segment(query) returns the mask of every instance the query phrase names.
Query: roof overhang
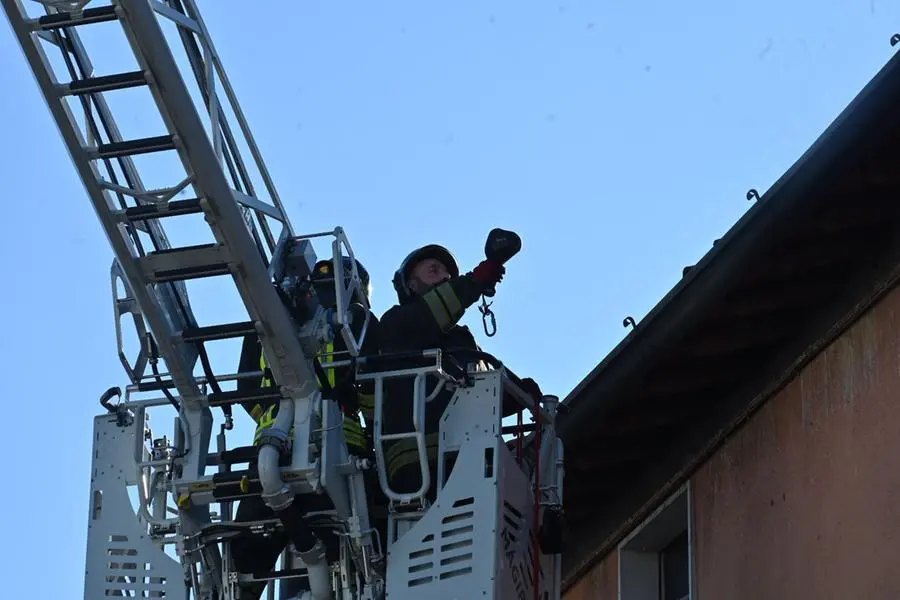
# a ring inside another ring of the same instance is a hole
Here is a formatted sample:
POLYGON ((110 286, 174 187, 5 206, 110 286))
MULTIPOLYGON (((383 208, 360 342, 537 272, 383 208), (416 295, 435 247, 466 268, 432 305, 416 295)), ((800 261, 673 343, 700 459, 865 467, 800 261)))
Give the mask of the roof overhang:
POLYGON ((559 430, 566 447, 565 503, 572 538, 564 558, 564 577, 567 586, 614 547, 620 538, 696 468, 752 411, 784 385, 814 355, 895 282, 900 261, 900 56, 895 55, 803 156, 749 210, 626 337, 564 400, 571 412, 559 418, 559 430))

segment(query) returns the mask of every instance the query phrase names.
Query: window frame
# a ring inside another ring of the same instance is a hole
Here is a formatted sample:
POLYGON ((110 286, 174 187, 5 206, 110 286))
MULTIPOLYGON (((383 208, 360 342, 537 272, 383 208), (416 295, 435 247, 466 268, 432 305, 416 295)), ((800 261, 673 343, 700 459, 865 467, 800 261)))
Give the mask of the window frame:
POLYGON ((694 586, 694 532, 690 482, 686 482, 628 534, 617 546, 618 568, 618 600, 690 600, 695 597, 694 586), (663 599, 662 572, 662 551, 673 541, 686 530, 687 536, 688 595, 682 598, 663 599))

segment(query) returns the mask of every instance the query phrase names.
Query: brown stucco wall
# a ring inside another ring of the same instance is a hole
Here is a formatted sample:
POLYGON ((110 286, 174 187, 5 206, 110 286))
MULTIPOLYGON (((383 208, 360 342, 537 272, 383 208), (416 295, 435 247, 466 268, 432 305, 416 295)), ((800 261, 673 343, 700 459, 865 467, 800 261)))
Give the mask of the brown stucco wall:
POLYGON ((563 594, 563 600, 618 600, 618 562, 616 553, 612 553, 596 565, 563 594))
POLYGON ((768 403, 693 476, 691 490, 694 521, 695 600, 782 598, 846 598, 863 599, 900 598, 900 349, 900 292, 895 290, 805 368, 801 374, 768 403))

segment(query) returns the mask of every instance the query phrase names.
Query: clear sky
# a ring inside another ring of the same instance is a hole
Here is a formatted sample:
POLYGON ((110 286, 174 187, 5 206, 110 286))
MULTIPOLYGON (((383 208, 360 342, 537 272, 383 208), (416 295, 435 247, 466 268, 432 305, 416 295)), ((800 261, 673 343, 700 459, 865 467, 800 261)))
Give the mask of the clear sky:
MULTIPOLYGON (((744 195, 751 186, 763 192, 795 161, 893 54, 888 38, 900 30, 900 5, 882 0, 794 1, 761 0, 729 10, 721 1, 558 2, 333 3, 200 1, 211 33, 298 233, 343 226, 374 281, 374 308, 380 316, 395 300, 389 278, 404 255, 418 245, 435 241, 451 247, 467 271, 481 259, 485 233, 498 226, 519 231, 524 251, 511 262, 494 304, 500 333, 487 340, 474 307, 466 319, 481 343, 521 375, 535 377, 547 392, 564 396, 624 337, 623 317, 641 318, 750 206, 744 195)), ((0 165, 8 213, 0 225, 0 259, 4 276, 3 378, 8 413, 2 424, 8 487, 0 497, 9 543, 1 567, 4 597, 64 600, 82 599, 93 417, 101 391, 127 382, 116 356, 109 277, 112 253, 10 28, 0 25, 0 98, 5 134, 0 165)), ((194 308, 219 322, 230 319, 215 293, 199 291, 194 308)), ((99 38, 97 62, 111 64, 121 46, 99 38)), ((245 443, 250 431, 242 412, 232 445, 245 443)), ((217 349, 212 358, 220 364, 237 363, 235 353, 217 349)), ((122 124, 144 135, 160 134, 136 119, 122 124)), ((169 414, 156 434, 168 434, 169 414)))

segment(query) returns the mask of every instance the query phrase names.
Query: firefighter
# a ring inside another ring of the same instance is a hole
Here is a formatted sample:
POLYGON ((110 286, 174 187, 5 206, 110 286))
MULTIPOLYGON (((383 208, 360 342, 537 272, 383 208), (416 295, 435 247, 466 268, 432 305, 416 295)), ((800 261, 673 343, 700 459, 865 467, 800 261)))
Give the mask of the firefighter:
MULTIPOLYGON (((347 367, 338 367, 325 370, 331 395, 339 402, 344 413, 343 426, 349 453, 360 458, 374 457, 370 432, 360 423, 360 411, 369 426, 374 405, 373 383, 369 382, 356 383, 352 381, 353 370, 347 367)), ((263 573, 273 570, 279 555, 289 541, 287 533, 279 532, 268 537, 244 536, 232 540, 231 549, 235 569, 241 573, 263 573)), ((240 372, 260 370, 264 373, 262 379, 238 388, 275 386, 273 378, 267 367, 259 340, 254 334, 244 339, 240 362, 240 372)), ((315 264, 311 280, 320 303, 327 308, 336 305, 334 283, 335 269, 331 260, 322 260, 315 264)), ((259 495, 240 500, 235 520, 241 522, 271 519, 276 516, 259 495)), ((258 425, 253 439, 256 446, 263 431, 274 423, 279 403, 275 401, 264 404, 244 405, 245 409, 258 425)), ((297 496, 293 501, 304 513, 332 510, 333 506, 326 494, 310 496, 297 496)), ((369 311, 369 323, 361 351, 362 356, 378 354, 378 319, 369 311)), ((346 346, 339 332, 323 349, 322 363, 346 359, 346 346)), ((355 337, 359 337, 365 317, 365 306, 355 298, 349 309, 353 318, 351 328, 355 337)), ((258 600, 264 590, 265 581, 241 585, 241 600, 258 600)), ((369 275, 361 263, 356 261, 363 291, 368 300, 370 289, 369 275)), ((350 259, 345 256, 339 272, 349 278, 351 267, 350 259)), ((336 540, 327 539, 329 559, 334 559, 336 540)), ((310 539, 310 545, 324 547, 309 529, 314 539, 310 539)))
MULTIPOLYGON (((481 295, 501 281, 505 273, 505 266, 501 260, 489 258, 478 264, 471 272, 461 275, 456 260, 450 251, 443 246, 432 244, 417 249, 408 255, 395 273, 393 281, 399 303, 388 310, 380 319, 379 342, 382 354, 439 348, 453 356, 455 350, 463 363, 475 363, 483 369, 482 361, 465 359, 466 351, 481 351, 468 327, 458 324, 466 309, 476 302, 481 295)), ((412 493, 421 487, 421 477, 415 440, 404 439, 385 443, 385 466, 392 489, 399 493, 412 493)), ((392 378, 386 380, 384 386, 386 397, 383 420, 384 434, 412 431, 412 403, 413 391, 411 378, 392 378)), ((439 421, 452 396, 452 391, 445 389, 426 405, 425 416, 426 445, 429 459, 431 482, 426 498, 433 502, 437 492, 436 483, 439 421)), ((540 398, 540 389, 532 379, 526 379, 522 381, 527 392, 540 398)), ((505 398, 504 415, 512 414, 519 408, 513 399, 505 398)), ((415 367, 422 359, 411 359, 402 366, 415 367)), ((431 393, 437 378, 430 376, 427 393, 431 393)), ((450 366, 444 361, 445 370, 450 366)))

